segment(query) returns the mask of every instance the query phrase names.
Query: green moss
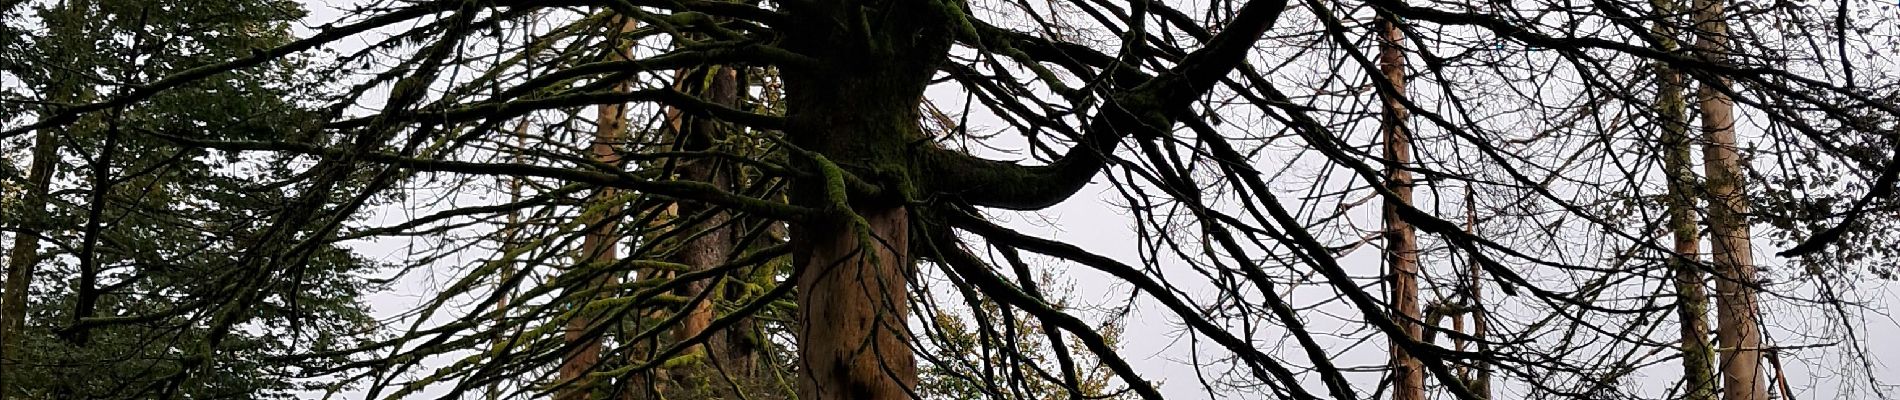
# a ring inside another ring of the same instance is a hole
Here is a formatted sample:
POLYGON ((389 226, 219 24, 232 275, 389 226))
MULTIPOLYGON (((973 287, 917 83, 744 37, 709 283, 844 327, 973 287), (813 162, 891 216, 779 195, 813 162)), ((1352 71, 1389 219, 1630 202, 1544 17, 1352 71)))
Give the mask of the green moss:
POLYGON ((953 0, 934 0, 934 2, 948 18, 957 36, 962 37, 974 38, 978 37, 977 31, 968 14, 960 2, 953 0))
POLYGON ((702 363, 706 358, 706 354, 702 347, 696 347, 692 350, 667 360, 659 365, 659 368, 668 370, 681 368, 702 363))

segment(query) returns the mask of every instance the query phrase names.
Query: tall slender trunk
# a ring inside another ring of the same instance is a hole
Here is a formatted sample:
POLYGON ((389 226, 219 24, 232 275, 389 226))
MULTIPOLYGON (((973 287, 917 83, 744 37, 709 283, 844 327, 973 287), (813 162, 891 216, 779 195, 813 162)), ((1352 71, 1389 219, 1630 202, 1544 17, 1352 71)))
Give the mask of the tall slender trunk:
MULTIPOLYGON (((678 228, 694 234, 673 254, 673 261, 700 270, 716 268, 729 262, 737 245, 736 231, 731 225, 732 216, 717 207, 695 202, 681 202, 678 208, 679 215, 699 220, 695 223, 678 228)), ((717 363, 721 371, 713 371, 708 364, 671 372, 681 379, 699 379, 698 384, 706 389, 689 394, 737 399, 747 397, 729 390, 740 390, 713 378, 722 372, 742 384, 754 378, 754 352, 742 343, 746 333, 733 328, 714 333, 703 348, 710 362, 717 363)), ((710 66, 705 72, 711 76, 688 75, 692 81, 705 83, 704 87, 692 88, 695 94, 712 103, 736 108, 740 91, 737 70, 727 66, 710 66)), ((715 147, 729 136, 726 128, 710 118, 692 117, 680 125, 676 138, 682 151, 705 152, 719 150, 715 147)), ((709 184, 722 190, 730 190, 735 186, 729 166, 718 157, 683 158, 678 167, 679 179, 709 184)), ((724 297, 713 292, 704 300, 693 304, 682 324, 675 332, 675 340, 685 341, 708 330, 714 317, 713 302, 724 297)), ((685 298, 693 298, 703 292, 718 289, 711 281, 701 280, 689 284, 678 293, 685 298)))
MULTIPOLYGON (((1468 268, 1467 296, 1471 302, 1468 307, 1471 320, 1471 336, 1476 341, 1475 346, 1480 354, 1487 354, 1490 349, 1485 340, 1488 330, 1483 293, 1482 268, 1476 257, 1470 257, 1467 264, 1468 268)), ((1480 399, 1491 399, 1490 386, 1491 374, 1490 367, 1483 361, 1473 363, 1477 373, 1467 381, 1467 388, 1480 399)), ((1467 223, 1466 232, 1475 236, 1479 233, 1474 191, 1471 186, 1466 186, 1467 223)))
MULTIPOLYGON (((624 400, 639 400, 663 398, 667 389, 664 371, 656 369, 639 371, 626 378, 628 383, 624 385, 627 389, 623 396, 624 400)), ((657 243, 666 236, 662 232, 680 216, 680 203, 675 202, 658 211, 659 215, 648 221, 649 227, 641 240, 650 243, 657 243)), ((664 107, 662 113, 664 128, 660 131, 669 136, 661 138, 662 142, 679 137, 678 133, 687 130, 686 115, 681 109, 674 107, 664 107)), ((660 345, 657 341, 650 340, 644 343, 628 343, 632 350, 626 354, 630 362, 643 362, 652 356, 651 352, 660 345)), ((636 280, 656 282, 676 277, 675 271, 660 269, 635 270, 636 280)), ((676 70, 674 74, 675 83, 672 89, 684 92, 688 90, 685 84, 690 79, 688 70, 676 70)), ((648 309, 641 311, 639 318, 643 321, 657 321, 667 317, 661 310, 648 309)))
MULTIPOLYGON (((1665 178, 1667 182, 1666 206, 1674 253, 1666 264, 1673 273, 1679 323, 1679 336, 1683 370, 1684 400, 1715 400, 1715 386, 1712 349, 1709 340, 1707 279, 1697 262, 1700 252, 1700 235, 1696 212, 1695 173, 1691 160, 1692 148, 1688 132, 1686 89, 1683 73, 1659 62, 1655 67, 1658 94, 1655 109, 1661 134, 1660 143, 1665 178)), ((1663 39, 1663 51, 1676 51, 1680 45, 1676 42, 1679 33, 1673 23, 1679 9, 1673 0, 1652 0, 1652 6, 1660 20, 1652 27, 1652 32, 1663 39)))
MULTIPOLYGON (((27 186, 20 199, 19 209, 22 215, 13 216, 20 229, 14 233, 13 242, 6 257, 4 285, 0 285, 0 400, 7 399, 14 391, 26 328, 26 316, 32 280, 39 261, 39 238, 48 227, 49 185, 58 162, 59 144, 53 127, 35 131, 32 155, 27 174, 27 186)), ((73 61, 78 51, 90 51, 87 27, 80 23, 90 11, 90 1, 71 1, 60 4, 55 11, 72 14, 62 18, 48 21, 49 37, 56 39, 47 60, 57 61, 73 61)), ((55 104, 73 102, 90 98, 90 88, 73 74, 56 69, 46 88, 47 99, 55 104)))
MULTIPOLYGON (((683 228, 697 236, 684 243, 675 256, 676 262, 692 266, 696 271, 721 266, 729 259, 734 246, 731 229, 726 226, 730 216, 715 207, 700 203, 686 202, 680 205, 678 215, 696 217, 709 212, 702 221, 683 228)), ((716 157, 684 159, 679 168, 680 180, 708 183, 723 190, 729 190, 733 184, 722 171, 722 164, 716 157)), ((689 152, 703 152, 713 150, 713 146, 725 136, 716 122, 706 118, 694 118, 680 134, 681 150, 689 152)), ((736 76, 730 68, 713 67, 711 85, 701 94, 710 102, 729 106, 736 102, 736 76)), ((707 329, 713 317, 709 300, 694 304, 680 329, 675 332, 677 340, 685 340, 707 329)), ((698 281, 690 284, 682 294, 692 295, 710 289, 710 281, 698 281)))
MULTIPOLYGON (((508 264, 501 266, 497 281, 497 291, 507 291, 499 294, 495 308, 495 333, 493 346, 503 346, 509 341, 509 335, 506 329, 506 319, 508 318, 513 286, 508 283, 513 281, 517 272, 514 264, 512 260, 508 264)), ((520 247, 520 210, 511 210, 506 217, 506 224, 502 229, 501 253, 509 253, 520 247)), ((517 125, 514 131, 515 148, 510 151, 510 162, 517 164, 523 163, 523 153, 529 120, 524 118, 517 125)), ((506 177, 510 204, 519 202, 520 198, 523 178, 519 177, 506 177)), ((501 379, 491 382, 487 390, 487 400, 498 400, 502 397, 501 379)))
MULTIPOLYGON (((607 206, 601 210, 602 202, 617 201, 618 191, 610 187, 601 187, 588 201, 590 212, 584 213, 582 225, 594 228, 583 237, 578 271, 602 274, 582 290, 606 288, 615 284, 615 276, 584 266, 609 264, 618 260, 617 247, 620 239, 617 230, 618 206, 607 206)), ((558 379, 566 386, 555 395, 558 400, 583 399, 590 397, 596 384, 586 377, 598 364, 602 347, 600 336, 587 334, 598 323, 596 315, 584 313, 567 322, 565 337, 571 349, 563 358, 563 362, 558 371, 558 379)), ((617 146, 624 144, 627 122, 624 104, 604 104, 597 107, 596 128, 590 150, 590 159, 605 164, 616 165, 620 163, 617 146)), ((609 41, 608 61, 630 60, 631 45, 616 36, 609 41)), ((622 33, 633 31, 636 21, 625 17, 615 17, 611 25, 617 28, 611 32, 622 33)), ((575 299, 578 308, 600 295, 596 294, 575 299)), ((614 86, 614 91, 625 92, 630 90, 630 83, 621 82, 614 86)))
MULTIPOLYGON (((1756 280, 1756 269, 1753 263, 1742 168, 1734 127, 1733 102, 1725 92, 1728 82, 1720 77, 1703 81, 1698 93, 1702 129, 1705 140, 1704 153, 1712 261, 1716 274, 1717 342, 1725 353, 1722 357, 1722 399, 1727 400, 1767 400, 1767 385, 1760 368, 1762 342, 1756 313, 1757 299, 1752 287, 1756 280)), ((1697 34, 1696 48, 1702 57, 1718 63, 1724 62, 1728 36, 1723 0, 1697 0, 1694 5, 1697 34)))
POLYGON ((0 296, 0 399, 5 399, 13 391, 24 333, 28 295, 38 259, 40 226, 45 223, 48 190, 57 155, 57 143, 50 129, 42 129, 35 133, 32 160, 29 167, 26 191, 21 198, 20 209, 25 216, 16 220, 21 223, 21 229, 15 233, 7 258, 4 291, 0 296))
MULTIPOLYGON (((1395 88, 1383 97, 1384 115, 1381 126, 1383 152, 1388 164, 1386 187, 1395 193, 1398 202, 1411 203, 1412 176, 1404 167, 1411 162, 1409 133, 1405 124, 1409 114, 1400 100, 1406 93, 1405 61, 1401 46, 1404 34, 1390 16, 1381 16, 1378 25, 1381 32, 1379 43, 1379 67, 1384 76, 1395 88)), ((1420 317, 1417 280, 1418 274, 1416 235, 1414 228, 1400 217, 1397 204, 1388 199, 1384 207, 1386 258, 1390 273, 1390 299, 1395 321, 1412 340, 1421 337, 1422 328, 1417 322, 1420 317)), ((1424 400, 1424 378, 1421 362, 1395 344, 1390 348, 1394 387, 1393 400, 1424 400)))

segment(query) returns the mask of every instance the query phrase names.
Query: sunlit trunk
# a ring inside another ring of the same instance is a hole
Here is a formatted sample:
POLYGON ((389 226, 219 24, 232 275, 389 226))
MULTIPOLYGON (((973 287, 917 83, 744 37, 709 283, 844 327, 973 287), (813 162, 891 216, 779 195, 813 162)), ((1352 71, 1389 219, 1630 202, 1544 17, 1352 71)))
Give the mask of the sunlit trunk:
MULTIPOLYGON (((1384 114, 1381 126, 1383 151, 1388 165, 1386 187, 1395 193, 1398 202, 1412 203, 1412 176, 1404 167, 1411 162, 1410 137, 1405 122, 1409 114, 1400 100, 1406 93, 1405 62, 1401 47, 1405 35, 1388 16, 1380 18, 1379 66, 1384 76, 1394 87, 1393 92, 1383 96, 1384 114)), ((1421 317, 1418 296, 1418 267, 1416 233, 1413 227, 1402 219, 1398 213, 1399 205, 1388 200, 1384 208, 1386 259, 1389 269, 1390 299, 1394 320, 1411 339, 1421 338, 1422 328, 1417 322, 1421 317)), ((1391 348, 1391 363, 1394 386, 1393 400, 1424 400, 1424 377, 1420 361, 1394 344, 1391 348)))
MULTIPOLYGON (((1704 137, 1704 159, 1707 178, 1706 191, 1712 260, 1716 274, 1717 342, 1720 346, 1720 361, 1723 378, 1722 400, 1767 400, 1767 385, 1760 368, 1762 346, 1755 293, 1756 269, 1753 263, 1741 160, 1737 151, 1737 139, 1734 131, 1733 100, 1725 93, 1726 79, 1703 80, 1697 97, 1702 116, 1701 125, 1704 137)), ((1727 29, 1724 0, 1697 0, 1694 5, 1698 39, 1696 45, 1702 56, 1720 63, 1727 48, 1727 29)))
POLYGON ((800 365, 799 400, 883 400, 908 399, 917 379, 905 325, 909 310, 904 296, 907 283, 909 220, 903 208, 858 210, 868 224, 872 243, 862 243, 850 222, 840 220, 803 224, 794 228, 795 262, 805 268, 798 281, 800 365))
MULTIPOLYGON (((1715 400, 1713 356, 1709 341, 1707 278, 1697 261, 1700 254, 1700 235, 1697 212, 1696 175, 1691 161, 1692 147, 1688 134, 1686 87, 1683 74, 1673 68, 1658 63, 1656 69, 1658 94, 1655 110, 1661 131, 1660 144, 1667 189, 1665 201, 1674 254, 1667 264, 1673 273, 1679 326, 1679 336, 1685 400, 1715 400)), ((1654 25, 1652 32, 1664 39, 1664 51, 1678 50, 1677 31, 1671 19, 1654 25)), ((1678 12, 1672 0, 1653 0, 1652 4, 1657 15, 1672 16, 1678 12)))

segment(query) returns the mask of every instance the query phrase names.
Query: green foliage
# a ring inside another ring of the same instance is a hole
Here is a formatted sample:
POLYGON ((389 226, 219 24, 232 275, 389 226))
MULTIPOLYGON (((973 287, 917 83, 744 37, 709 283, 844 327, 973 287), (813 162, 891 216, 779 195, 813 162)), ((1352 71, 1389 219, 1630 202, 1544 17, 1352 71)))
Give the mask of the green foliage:
MULTIPOLYGON (((356 345, 374 323, 357 297, 369 289, 360 275, 373 264, 333 245, 319 244, 300 267, 264 281, 234 279, 236 272, 258 262, 247 253, 255 247, 241 239, 270 228, 271 217, 291 201, 282 189, 270 184, 292 178, 284 163, 177 145, 178 140, 266 140, 282 138, 309 125, 314 113, 300 106, 298 95, 317 84, 298 59, 284 59, 256 68, 226 73, 166 91, 137 105, 88 116, 61 129, 49 221, 36 221, 53 244, 42 246, 16 376, 9 377, 11 389, 30 398, 155 398, 169 394, 185 398, 288 398, 291 392, 326 384, 303 376, 343 360, 336 357, 286 355, 320 353, 356 345), (228 335, 219 336, 213 324, 220 299, 246 284, 268 293, 238 316, 228 335), (98 274, 96 304, 88 318, 79 318, 79 277, 86 268, 98 274)), ((0 30, 25 33, 0 47, 24 50, 39 57, 8 58, 1 65, 14 80, 0 95, 32 106, 19 109, 44 115, 68 105, 130 90, 128 83, 152 82, 179 71, 245 55, 290 40, 289 23, 304 16, 297 2, 273 0, 155 1, 95 0, 25 5, 38 9, 33 18, 11 13, 0 21, 0 30)), ((28 205, 15 198, 22 176, 9 172, 5 175, 8 216, 28 205)), ((9 152, 7 171, 23 170, 29 156, 9 152)))
MULTIPOLYGON (((292 398, 292 391, 320 389, 326 382, 300 379, 307 371, 344 360, 332 358, 284 359, 287 354, 332 351, 354 345, 372 321, 364 312, 363 306, 354 300, 364 288, 339 270, 360 268, 365 262, 335 250, 312 264, 310 275, 326 278, 307 282, 307 287, 299 293, 294 311, 290 303, 279 299, 260 306, 238 334, 219 343, 208 359, 197 350, 206 345, 208 317, 201 312, 171 313, 213 289, 204 284, 188 284, 190 276, 203 276, 212 265, 194 266, 178 265, 165 271, 147 273, 149 277, 116 295, 104 296, 100 311, 130 317, 163 315, 154 320, 102 325, 90 331, 90 339, 82 345, 71 342, 69 326, 73 304, 72 288, 56 280, 35 293, 17 383, 16 390, 28 398, 69 398, 114 399, 156 398, 173 390, 184 398, 292 398), (200 368, 189 382, 181 379, 187 368, 200 368)), ((43 274, 67 278, 74 274, 69 264, 43 274)))

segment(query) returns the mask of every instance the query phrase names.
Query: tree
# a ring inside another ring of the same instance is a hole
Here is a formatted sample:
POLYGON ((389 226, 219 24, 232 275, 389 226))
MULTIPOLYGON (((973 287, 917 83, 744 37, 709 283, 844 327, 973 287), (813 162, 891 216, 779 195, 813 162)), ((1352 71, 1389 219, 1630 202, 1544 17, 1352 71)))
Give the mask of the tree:
MULTIPOLYGON (((580 288, 576 293, 599 293, 618 283, 618 277, 601 267, 611 265, 619 259, 620 234, 616 230, 622 199, 615 188, 605 186, 589 196, 580 224, 588 230, 581 245, 575 267, 569 273, 594 283, 580 288)), ((588 374, 599 364, 602 336, 588 333, 604 323, 596 314, 601 312, 591 305, 601 296, 595 294, 580 297, 572 308, 576 314, 567 323, 564 348, 568 349, 562 360, 556 385, 561 388, 555 398, 561 400, 575 400, 593 398, 599 384, 588 374)), ((612 104, 596 105, 595 131, 586 155, 596 165, 619 167, 623 162, 619 149, 627 140, 627 115, 623 106, 612 104)), ((607 19, 605 61, 626 61, 630 56, 632 43, 624 41, 620 37, 637 28, 635 21, 619 17, 607 19)), ((616 94, 630 90, 627 83, 614 83, 611 90, 616 94)))
MULTIPOLYGON (((1658 134, 1628 121, 1672 119, 1642 77, 1660 65, 1754 110, 1762 124, 1789 130, 1802 149, 1847 160, 1837 137, 1804 130, 1819 125, 1872 133, 1858 117, 1900 115, 1853 80, 1815 79, 1777 62, 1797 53, 1822 66, 1872 72, 1886 67, 1765 40, 1686 53, 1661 50, 1649 2, 1611 1, 1586 5, 1247 1, 1191 5, 1083 0, 1032 4, 1001 2, 523 2, 519 1, 379 3, 304 39, 215 62, 0 131, 5 138, 139 104, 181 85, 351 39, 369 45, 323 77, 357 88, 322 99, 334 111, 284 139, 182 138, 178 145, 316 160, 297 174, 293 205, 270 226, 304 227, 321 215, 362 215, 359 198, 405 195, 411 216, 256 237, 247 255, 269 269, 302 265, 290 244, 412 237, 429 245, 389 261, 402 271, 447 270, 454 279, 431 296, 394 338, 331 354, 363 359, 328 371, 365 385, 370 397, 449 396, 500 382, 518 396, 579 396, 570 382, 583 379, 597 398, 659 391, 656 376, 745 357, 719 353, 717 336, 753 321, 790 355, 759 365, 784 366, 801 399, 894 399, 942 386, 919 371, 955 371, 915 341, 968 336, 923 332, 941 312, 922 279, 942 279, 970 313, 982 346, 1050 349, 1055 360, 1005 356, 985 394, 1055 382, 1070 399, 1082 396, 1087 355, 1138 398, 1163 397, 1152 370, 1125 357, 1116 340, 1076 308, 1059 307, 1011 254, 1039 257, 1115 282, 1128 298, 1180 324, 1179 337, 1211 355, 1192 364, 1200 389, 1235 396, 1300 399, 1365 397, 1377 383, 1342 359, 1376 353, 1416 358, 1403 390, 1410 397, 1665 397, 1628 381, 1679 352, 1677 293, 1683 254, 1657 242, 1678 209, 1657 202, 1651 162, 1622 150, 1634 140, 1654 149, 1658 134), (1503 298, 1470 296, 1483 335, 1439 328, 1384 301, 1353 249, 1407 225, 1415 237, 1390 241, 1383 253, 1417 258, 1415 293, 1496 291, 1503 298), (1132 256, 1031 233, 1001 221, 1086 197, 1092 182, 1130 217, 1132 256), (609 163, 582 150, 618 118, 582 115, 599 106, 621 107, 629 135, 609 163), (625 60, 600 58, 601 28, 622 17, 639 25, 614 37, 635 44, 625 60), (478 177, 520 178, 520 200, 483 199, 478 177), (1444 188, 1470 188, 1488 209, 1446 210, 1444 188), (576 250, 625 250, 610 262, 572 263, 576 250), (1460 383, 1459 366, 1497 372, 1477 389, 1460 383), (942 114, 931 91, 964 97, 962 110, 942 114), (737 233, 723 257, 690 257, 724 245, 693 243, 737 233), (497 252, 494 233, 506 229, 531 240, 497 252), (1366 49, 1382 44, 1416 66, 1403 69, 1366 49), (729 167, 729 181, 684 172, 707 164, 729 167), (509 295, 501 323, 455 317, 489 313, 509 295), (502 127, 522 120, 538 121, 524 141, 502 127), (1429 341, 1438 333, 1481 350, 1459 351, 1429 341), (703 132, 737 145, 688 145, 703 132), (561 368, 577 348, 598 359, 561 368), (1374 198, 1383 206, 1375 216, 1354 208, 1374 198), (1488 228, 1467 230, 1450 220, 1460 215, 1488 228)), ((1844 197, 1877 199, 1899 172, 1889 154, 1839 173, 1865 185, 1821 190, 1844 197)), ((1801 251, 1814 251, 1866 212, 1804 214, 1801 251)), ((256 305, 261 291, 228 292, 227 311, 256 305)), ((1768 20, 1715 13, 1690 22, 1756 24, 1768 20)), ((1871 34, 1850 32, 1820 40, 1866 44, 1871 34)), ((1812 16, 1815 10, 1780 6, 1763 15, 1812 16)), ((1749 175, 1739 166, 1719 169, 1738 184, 1749 175)))
MULTIPOLYGON (((1703 150, 1707 180, 1704 192, 1707 198, 1713 264, 1716 271, 1717 343, 1728 353, 1720 356, 1723 379, 1723 400, 1768 399, 1767 384, 1760 367, 1763 342, 1758 317, 1758 301, 1754 292, 1757 279, 1751 243, 1750 224, 1747 220, 1748 204, 1735 130, 1734 102, 1726 92, 1727 78, 1717 77, 1703 81, 1697 94, 1705 145, 1703 150)), ((1694 3, 1697 38, 1695 45, 1701 58, 1718 65, 1726 64, 1721 54, 1727 51, 1729 30, 1725 15, 1726 1, 1705 0, 1694 3)))
MULTIPOLYGON (((16 233, 7 261, 5 347, 0 363, 0 396, 27 398, 280 397, 327 381, 301 379, 300 372, 347 361, 315 353, 356 346, 371 321, 356 297, 371 287, 358 276, 374 263, 329 244, 304 248, 296 268, 273 272, 278 279, 244 279, 231 271, 247 263, 239 237, 261 230, 257 216, 272 214, 286 202, 269 184, 290 174, 268 164, 201 149, 181 148, 173 138, 185 135, 231 140, 252 140, 290 134, 314 116, 294 93, 312 86, 299 59, 282 59, 262 68, 180 86, 138 105, 76 119, 60 127, 36 130, 31 157, 8 158, 30 164, 28 177, 6 174, 8 191, 1 214, 8 230, 16 233), (271 294, 239 310, 218 306, 228 293, 238 287, 271 294)), ((121 92, 102 82, 131 82, 176 73, 195 65, 287 42, 290 21, 303 15, 294 3, 254 1, 132 2, 98 0, 24 4, 37 9, 36 21, 11 12, 0 22, 8 31, 25 33, 19 46, 44 56, 6 65, 3 102, 33 105, 29 115, 50 116, 72 106, 121 92)))
MULTIPOLYGON (((1412 175, 1407 169, 1411 161, 1410 134, 1405 122, 1409 113, 1404 105, 1406 74, 1406 64, 1402 46, 1404 34, 1388 14, 1380 19, 1381 38, 1378 42, 1379 65, 1384 81, 1381 87, 1384 116, 1381 121, 1382 146, 1387 167, 1385 186, 1393 195, 1384 207, 1386 251, 1386 261, 1389 268, 1393 319, 1411 339, 1422 337, 1422 331, 1418 325, 1423 316, 1420 311, 1418 279, 1419 271, 1416 233, 1398 210, 1412 203, 1412 175)), ((1400 345, 1394 344, 1392 348, 1393 400, 1421 400, 1425 398, 1424 375, 1419 361, 1400 345)))
MULTIPOLYGON (((1668 188, 1665 199, 1673 253, 1668 263, 1676 281, 1674 287, 1679 325, 1685 399, 1713 400, 1715 396, 1713 349, 1709 343, 1707 275, 1703 273, 1700 258, 1701 225, 1698 221, 1696 194, 1698 176, 1692 169, 1691 155, 1693 150, 1689 136, 1685 77, 1673 68, 1660 64, 1655 67, 1657 128, 1660 134, 1658 140, 1668 188)), ((1673 52, 1679 50, 1677 23, 1682 13, 1673 1, 1656 1, 1653 8, 1655 17, 1663 21, 1654 24, 1652 31, 1660 40, 1660 50, 1673 52)))

